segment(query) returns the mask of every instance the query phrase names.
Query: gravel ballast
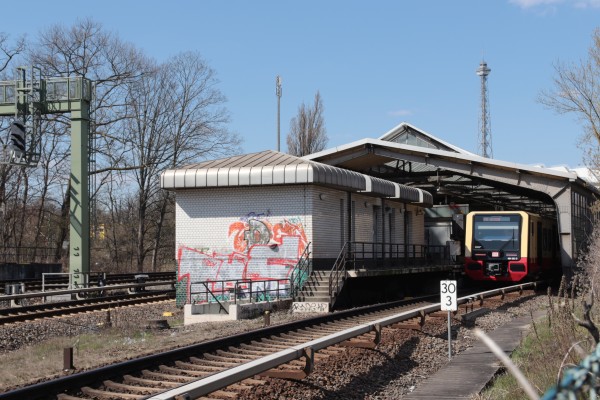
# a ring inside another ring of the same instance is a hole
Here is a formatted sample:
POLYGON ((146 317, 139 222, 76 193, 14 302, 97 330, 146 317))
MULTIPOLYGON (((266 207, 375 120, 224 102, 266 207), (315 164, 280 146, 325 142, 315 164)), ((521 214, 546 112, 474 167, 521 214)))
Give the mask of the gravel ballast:
MULTIPOLYGON (((448 362, 447 320, 443 318, 431 318, 425 325, 422 331, 383 328, 382 341, 376 349, 347 348, 332 357, 316 362, 314 372, 301 381, 262 378, 268 382, 241 394, 240 398, 251 399, 324 399, 328 398, 351 399, 396 399, 413 390, 427 378, 448 362)), ((136 336, 135 332, 150 321, 165 319, 173 326, 182 320, 182 312, 174 306, 173 301, 156 304, 119 309, 108 311, 47 320, 43 320, 0 327, 0 359, 18 355, 34 344, 43 342, 53 337, 68 337, 75 341, 79 335, 92 333, 102 335, 106 329, 123 331, 125 346, 122 342, 113 349, 103 349, 97 359, 85 362, 76 353, 76 359, 83 370, 206 340, 256 329, 263 326, 263 318, 228 322, 206 323, 152 331, 152 345, 136 336)), ((465 327, 456 321, 452 321, 453 353, 463 351, 475 340, 472 330, 475 326, 485 331, 490 331, 500 326, 515 316, 528 315, 533 311, 545 308, 548 301, 544 295, 508 303, 477 318, 472 327, 465 327)), ((271 324, 283 323, 305 317, 301 314, 293 314, 288 311, 278 311, 271 315, 271 324)), ((1 383, 5 390, 9 387, 30 383, 37 379, 30 377, 17 382, 14 378, 1 383)), ((53 374, 47 371, 39 371, 39 378, 53 374)))

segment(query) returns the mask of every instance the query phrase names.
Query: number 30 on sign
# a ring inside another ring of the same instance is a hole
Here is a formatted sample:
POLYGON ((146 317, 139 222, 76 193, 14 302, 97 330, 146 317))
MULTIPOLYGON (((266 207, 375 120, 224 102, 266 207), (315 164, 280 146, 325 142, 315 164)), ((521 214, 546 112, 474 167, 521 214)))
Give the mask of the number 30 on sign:
POLYGON ((440 300, 441 304, 441 311, 457 311, 457 286, 455 280, 446 280, 444 281, 440 281, 440 292, 441 296, 440 300))

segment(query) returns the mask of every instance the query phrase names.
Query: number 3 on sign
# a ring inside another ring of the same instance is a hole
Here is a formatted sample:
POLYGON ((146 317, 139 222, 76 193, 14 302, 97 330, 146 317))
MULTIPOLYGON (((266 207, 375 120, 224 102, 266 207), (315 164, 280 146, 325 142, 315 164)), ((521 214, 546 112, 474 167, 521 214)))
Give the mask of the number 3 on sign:
POLYGON ((440 281, 440 289, 441 299, 440 297, 441 309, 443 311, 457 311, 457 286, 455 280, 446 280, 444 281, 440 281))

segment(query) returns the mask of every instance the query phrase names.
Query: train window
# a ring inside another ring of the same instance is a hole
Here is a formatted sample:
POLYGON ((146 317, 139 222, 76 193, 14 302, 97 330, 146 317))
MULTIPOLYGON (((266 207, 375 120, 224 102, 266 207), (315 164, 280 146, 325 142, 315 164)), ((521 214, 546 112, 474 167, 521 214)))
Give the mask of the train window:
POLYGON ((520 215, 475 215, 473 222, 473 248, 479 250, 491 250, 514 251, 518 251, 520 246, 520 233, 521 219, 520 215))

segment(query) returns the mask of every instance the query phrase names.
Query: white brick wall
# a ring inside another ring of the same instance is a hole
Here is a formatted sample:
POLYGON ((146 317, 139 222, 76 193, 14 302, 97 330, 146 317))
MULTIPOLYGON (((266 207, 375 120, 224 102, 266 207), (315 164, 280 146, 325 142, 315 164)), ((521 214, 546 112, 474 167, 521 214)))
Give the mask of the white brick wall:
POLYGON ((411 212, 411 224, 410 228, 411 234, 411 244, 419 244, 423 245, 426 244, 425 241, 424 217, 424 213, 420 211, 418 213, 419 207, 408 205, 407 210, 411 212))
POLYGON ((179 262, 179 277, 188 276, 192 282, 208 280, 285 278, 289 276, 302 250, 308 242, 312 241, 312 188, 307 186, 220 188, 178 191, 176 195, 176 232, 177 258, 179 262))
POLYGON ((371 197, 353 193, 352 196, 352 200, 355 204, 354 211, 355 212, 354 233, 355 236, 354 241, 359 242, 373 242, 373 206, 377 200, 371 197))
POLYGON ((343 191, 322 187, 314 187, 313 194, 313 213, 312 217, 313 225, 313 242, 312 246, 313 258, 336 258, 339 254, 341 247, 347 240, 347 193, 343 191))

